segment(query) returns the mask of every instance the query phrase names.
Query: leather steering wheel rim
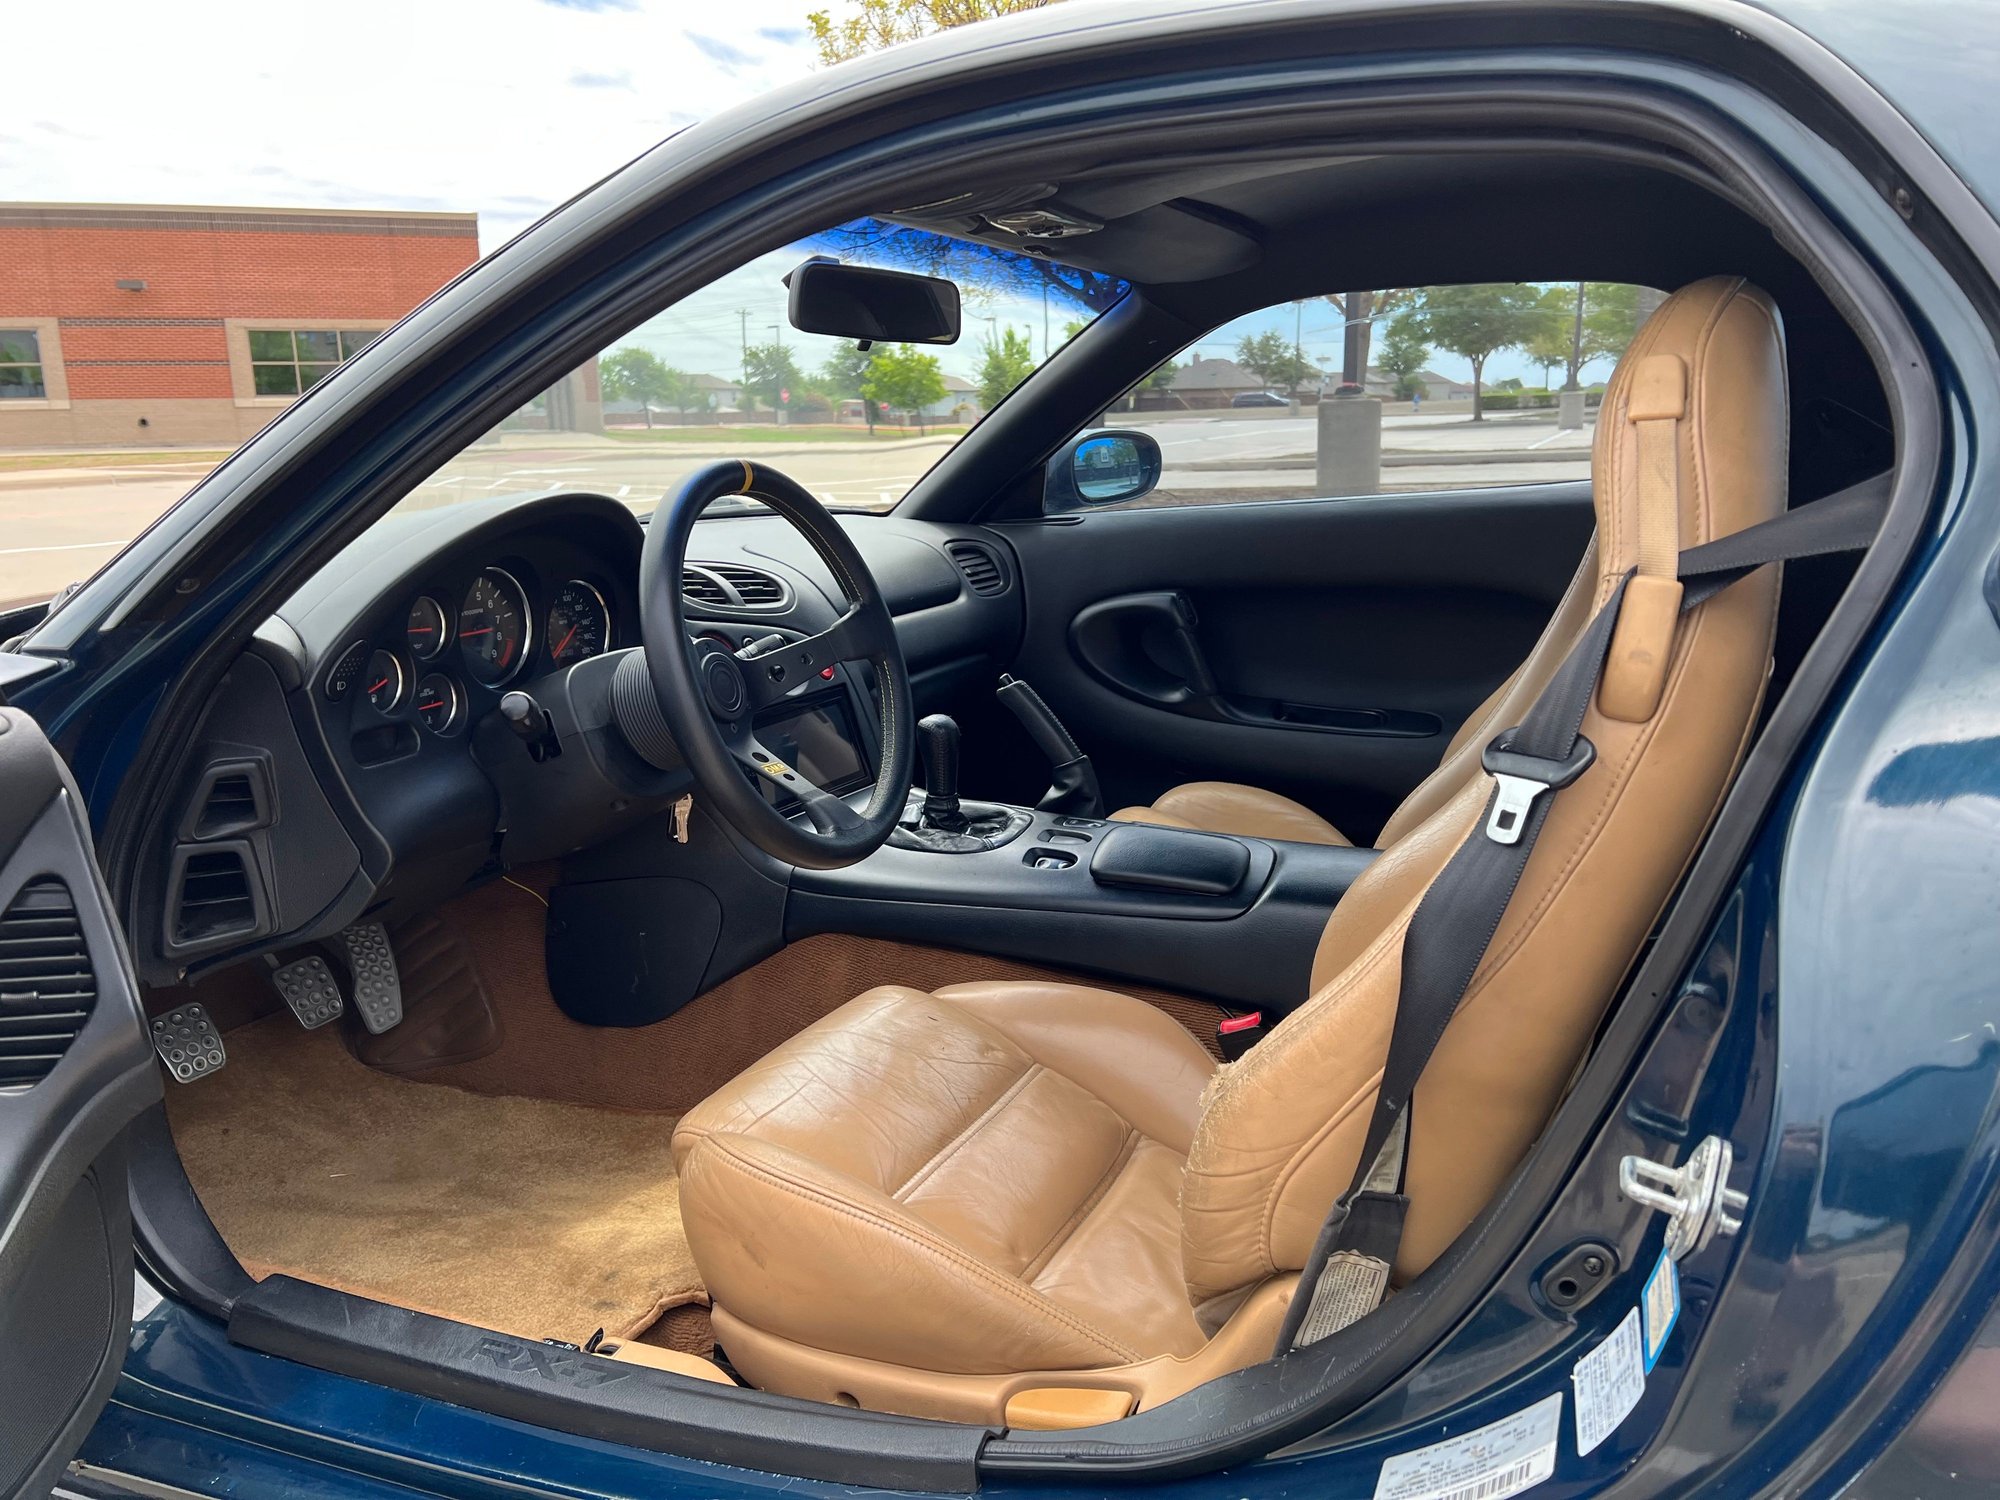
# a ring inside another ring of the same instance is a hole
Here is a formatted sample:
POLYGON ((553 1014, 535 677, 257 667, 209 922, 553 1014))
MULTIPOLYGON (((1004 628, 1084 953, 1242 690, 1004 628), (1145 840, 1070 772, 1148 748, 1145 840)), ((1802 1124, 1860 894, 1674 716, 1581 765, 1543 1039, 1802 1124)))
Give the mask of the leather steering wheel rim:
POLYGON ((647 673, 672 737, 712 808, 744 837, 775 858, 809 869, 832 869, 856 863, 884 843, 905 810, 913 769, 912 710, 907 669, 886 603, 854 544, 827 509, 796 482, 776 470, 741 460, 722 460, 698 469, 661 500, 647 529, 640 566, 641 628, 647 673), (802 535, 826 565, 848 606, 832 627, 748 659, 709 641, 689 642, 680 586, 694 525, 711 501, 736 494, 760 500, 802 535), (859 814, 757 742, 756 715, 817 681, 825 669, 852 660, 872 666, 880 730, 879 768, 870 801, 859 814), (760 793, 759 782, 771 784, 803 803, 811 829, 784 816, 760 793))

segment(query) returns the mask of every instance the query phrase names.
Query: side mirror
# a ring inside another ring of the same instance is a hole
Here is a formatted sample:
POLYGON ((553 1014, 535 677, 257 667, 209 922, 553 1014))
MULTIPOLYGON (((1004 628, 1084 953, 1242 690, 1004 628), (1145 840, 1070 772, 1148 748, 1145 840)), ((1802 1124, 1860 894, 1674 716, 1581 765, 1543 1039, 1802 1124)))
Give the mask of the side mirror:
POLYGON ((830 259, 814 258, 803 262, 783 279, 789 290, 788 319, 797 331, 854 339, 864 344, 878 342, 953 344, 960 334, 960 300, 957 285, 945 279, 839 263, 830 259))
POLYGON ((1158 442, 1148 433, 1131 430, 1097 431, 1084 435, 1050 462, 1047 475, 1047 510, 1066 509, 1081 505, 1104 505, 1137 498, 1155 489, 1162 475, 1163 461, 1158 442))

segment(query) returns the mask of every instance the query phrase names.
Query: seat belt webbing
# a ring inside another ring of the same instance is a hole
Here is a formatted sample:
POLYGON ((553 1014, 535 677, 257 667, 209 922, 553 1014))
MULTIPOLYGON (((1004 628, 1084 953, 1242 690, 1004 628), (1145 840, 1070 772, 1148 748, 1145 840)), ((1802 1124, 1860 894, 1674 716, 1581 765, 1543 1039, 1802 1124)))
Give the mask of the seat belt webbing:
MULTIPOLYGON (((1278 1339, 1279 1353, 1317 1342, 1379 1306, 1399 1246, 1408 1200, 1403 1191, 1410 1105, 1417 1082, 1493 939, 1555 798, 1595 760, 1595 749, 1581 733, 1632 573, 1625 575, 1518 726, 1496 737, 1482 759, 1496 782, 1483 825, 1468 837, 1423 895, 1406 931, 1398 1006, 1377 1099, 1352 1183, 1330 1211, 1313 1245, 1278 1339)), ((1872 542, 1887 506, 1894 475, 1886 472, 1803 507, 1679 554, 1676 575, 1684 583, 1683 613, 1768 563, 1864 549, 1872 542)))

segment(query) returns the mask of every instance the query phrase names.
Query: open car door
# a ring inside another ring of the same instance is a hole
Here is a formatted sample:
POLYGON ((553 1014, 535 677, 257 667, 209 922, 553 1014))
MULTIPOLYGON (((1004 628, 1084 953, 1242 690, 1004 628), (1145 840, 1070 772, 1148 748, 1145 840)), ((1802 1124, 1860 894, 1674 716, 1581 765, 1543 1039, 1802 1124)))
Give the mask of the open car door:
POLYGON ((134 1270, 123 1136, 127 1123, 160 1096, 160 1084, 130 962, 95 862, 79 794, 58 756, 32 718, 0 706, 0 1496, 46 1495, 108 1398, 129 1336, 134 1270))

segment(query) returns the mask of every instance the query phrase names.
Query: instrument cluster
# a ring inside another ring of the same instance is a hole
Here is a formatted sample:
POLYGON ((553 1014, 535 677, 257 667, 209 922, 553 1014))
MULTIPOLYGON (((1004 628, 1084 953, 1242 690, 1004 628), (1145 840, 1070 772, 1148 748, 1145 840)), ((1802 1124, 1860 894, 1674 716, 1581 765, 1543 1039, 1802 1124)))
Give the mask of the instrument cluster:
POLYGON ((322 683, 329 703, 355 702, 355 746, 363 761, 380 761, 418 748, 395 728, 417 726, 430 735, 446 739, 464 732, 477 701, 487 706, 514 682, 589 659, 610 649, 616 640, 616 621, 603 584, 583 575, 553 579, 536 596, 522 580, 523 567, 492 564, 479 569, 460 589, 427 589, 408 600, 398 639, 359 638, 346 647, 322 683))

